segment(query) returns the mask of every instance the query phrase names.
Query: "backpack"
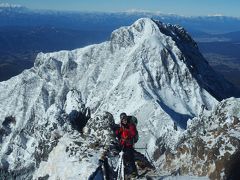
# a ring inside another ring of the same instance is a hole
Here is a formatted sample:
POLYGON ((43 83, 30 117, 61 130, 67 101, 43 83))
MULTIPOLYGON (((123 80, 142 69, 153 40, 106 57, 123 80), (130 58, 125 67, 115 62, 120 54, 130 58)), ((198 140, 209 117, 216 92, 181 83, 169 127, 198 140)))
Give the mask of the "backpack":
POLYGON ((136 134, 134 138, 133 139, 134 144, 135 143, 139 140, 139 136, 137 128, 138 121, 136 117, 134 116, 128 116, 129 123, 134 124, 136 128, 136 134))

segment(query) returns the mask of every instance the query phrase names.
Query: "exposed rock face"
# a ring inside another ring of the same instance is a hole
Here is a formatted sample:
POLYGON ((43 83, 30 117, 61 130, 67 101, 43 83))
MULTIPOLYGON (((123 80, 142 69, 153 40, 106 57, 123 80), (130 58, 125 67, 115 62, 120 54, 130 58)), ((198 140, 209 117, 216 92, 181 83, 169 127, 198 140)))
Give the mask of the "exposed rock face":
POLYGON ((34 174, 34 178, 36 179, 40 177, 45 177, 51 174, 50 179, 56 179, 58 178, 63 179, 67 179, 71 178, 76 179, 78 178, 83 179, 87 179, 94 172, 98 165, 98 161, 103 152, 105 152, 108 148, 114 144, 116 140, 111 128, 112 122, 114 124, 113 117, 110 113, 106 112, 103 114, 89 120, 84 129, 84 133, 80 134, 69 126, 65 128, 64 135, 59 139, 59 143, 49 154, 49 158, 42 162, 39 167, 34 174))
POLYGON ((233 179, 240 176, 239 172, 240 162, 239 164, 240 136, 240 103, 239 99, 230 98, 232 99, 223 100, 212 112, 205 111, 200 116, 193 119, 189 124, 187 129, 177 147, 175 151, 166 151, 161 158, 161 164, 160 168, 171 172, 176 171, 183 175, 190 174, 201 176, 209 176, 210 179, 233 179))
POLYGON ((88 136, 94 136, 94 141, 97 142, 99 141, 100 143, 101 144, 105 146, 105 148, 107 148, 111 145, 115 143, 117 143, 116 140, 114 132, 112 128, 115 124, 114 119, 112 114, 108 112, 104 112, 104 114, 100 116, 96 116, 95 118, 90 121, 89 120, 84 130, 84 134, 88 136))

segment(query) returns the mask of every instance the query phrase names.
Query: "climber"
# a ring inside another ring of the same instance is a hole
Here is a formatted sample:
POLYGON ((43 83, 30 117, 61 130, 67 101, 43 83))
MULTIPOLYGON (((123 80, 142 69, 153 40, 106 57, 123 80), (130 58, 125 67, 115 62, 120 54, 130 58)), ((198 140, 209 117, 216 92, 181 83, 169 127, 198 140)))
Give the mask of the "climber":
POLYGON ((136 177, 138 174, 137 169, 135 164, 134 153, 135 150, 134 150, 135 136, 137 136, 138 135, 135 124, 130 122, 129 116, 126 115, 126 113, 121 113, 120 116, 120 127, 116 130, 116 134, 119 140, 119 142, 120 146, 124 153, 124 162, 128 163, 130 167, 129 166, 130 170, 129 175, 130 173, 132 177, 136 177))

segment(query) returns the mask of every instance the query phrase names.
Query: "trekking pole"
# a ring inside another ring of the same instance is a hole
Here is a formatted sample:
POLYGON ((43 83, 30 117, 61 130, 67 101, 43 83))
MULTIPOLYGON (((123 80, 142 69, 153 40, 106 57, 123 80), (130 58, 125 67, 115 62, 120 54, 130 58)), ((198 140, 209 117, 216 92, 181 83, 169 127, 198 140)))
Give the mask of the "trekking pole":
POLYGON ((102 162, 102 165, 101 165, 103 173, 103 179, 106 180, 108 179, 107 171, 105 167, 105 162, 102 162))
POLYGON ((123 152, 122 150, 119 154, 120 156, 117 167, 116 166, 116 170, 118 171, 117 177, 117 180, 124 180, 124 167, 123 156, 123 152))
POLYGON ((124 162, 123 155, 124 153, 122 151, 122 157, 121 170, 121 179, 124 180, 125 180, 124 167, 124 162))

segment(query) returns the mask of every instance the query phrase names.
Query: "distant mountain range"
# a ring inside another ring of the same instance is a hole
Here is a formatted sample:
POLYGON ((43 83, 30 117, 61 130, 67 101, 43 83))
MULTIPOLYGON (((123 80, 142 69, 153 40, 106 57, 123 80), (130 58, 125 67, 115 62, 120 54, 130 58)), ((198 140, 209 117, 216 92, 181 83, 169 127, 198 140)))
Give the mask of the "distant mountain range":
POLYGON ((110 13, 112 12, 77 12, 63 11, 31 10, 21 6, 14 6, 4 4, 6 5, 0 5, 0 26, 45 26, 45 25, 64 28, 71 28, 84 30, 91 30, 95 28, 103 30, 113 28, 111 29, 115 29, 121 26, 127 25, 132 23, 136 20, 142 17, 155 18, 161 20, 162 22, 174 24, 179 24, 186 28, 189 31, 201 31, 209 33, 223 33, 236 31, 240 31, 240 18, 223 16, 180 16, 172 14, 164 14, 157 12, 140 11, 118 12, 110 13))

